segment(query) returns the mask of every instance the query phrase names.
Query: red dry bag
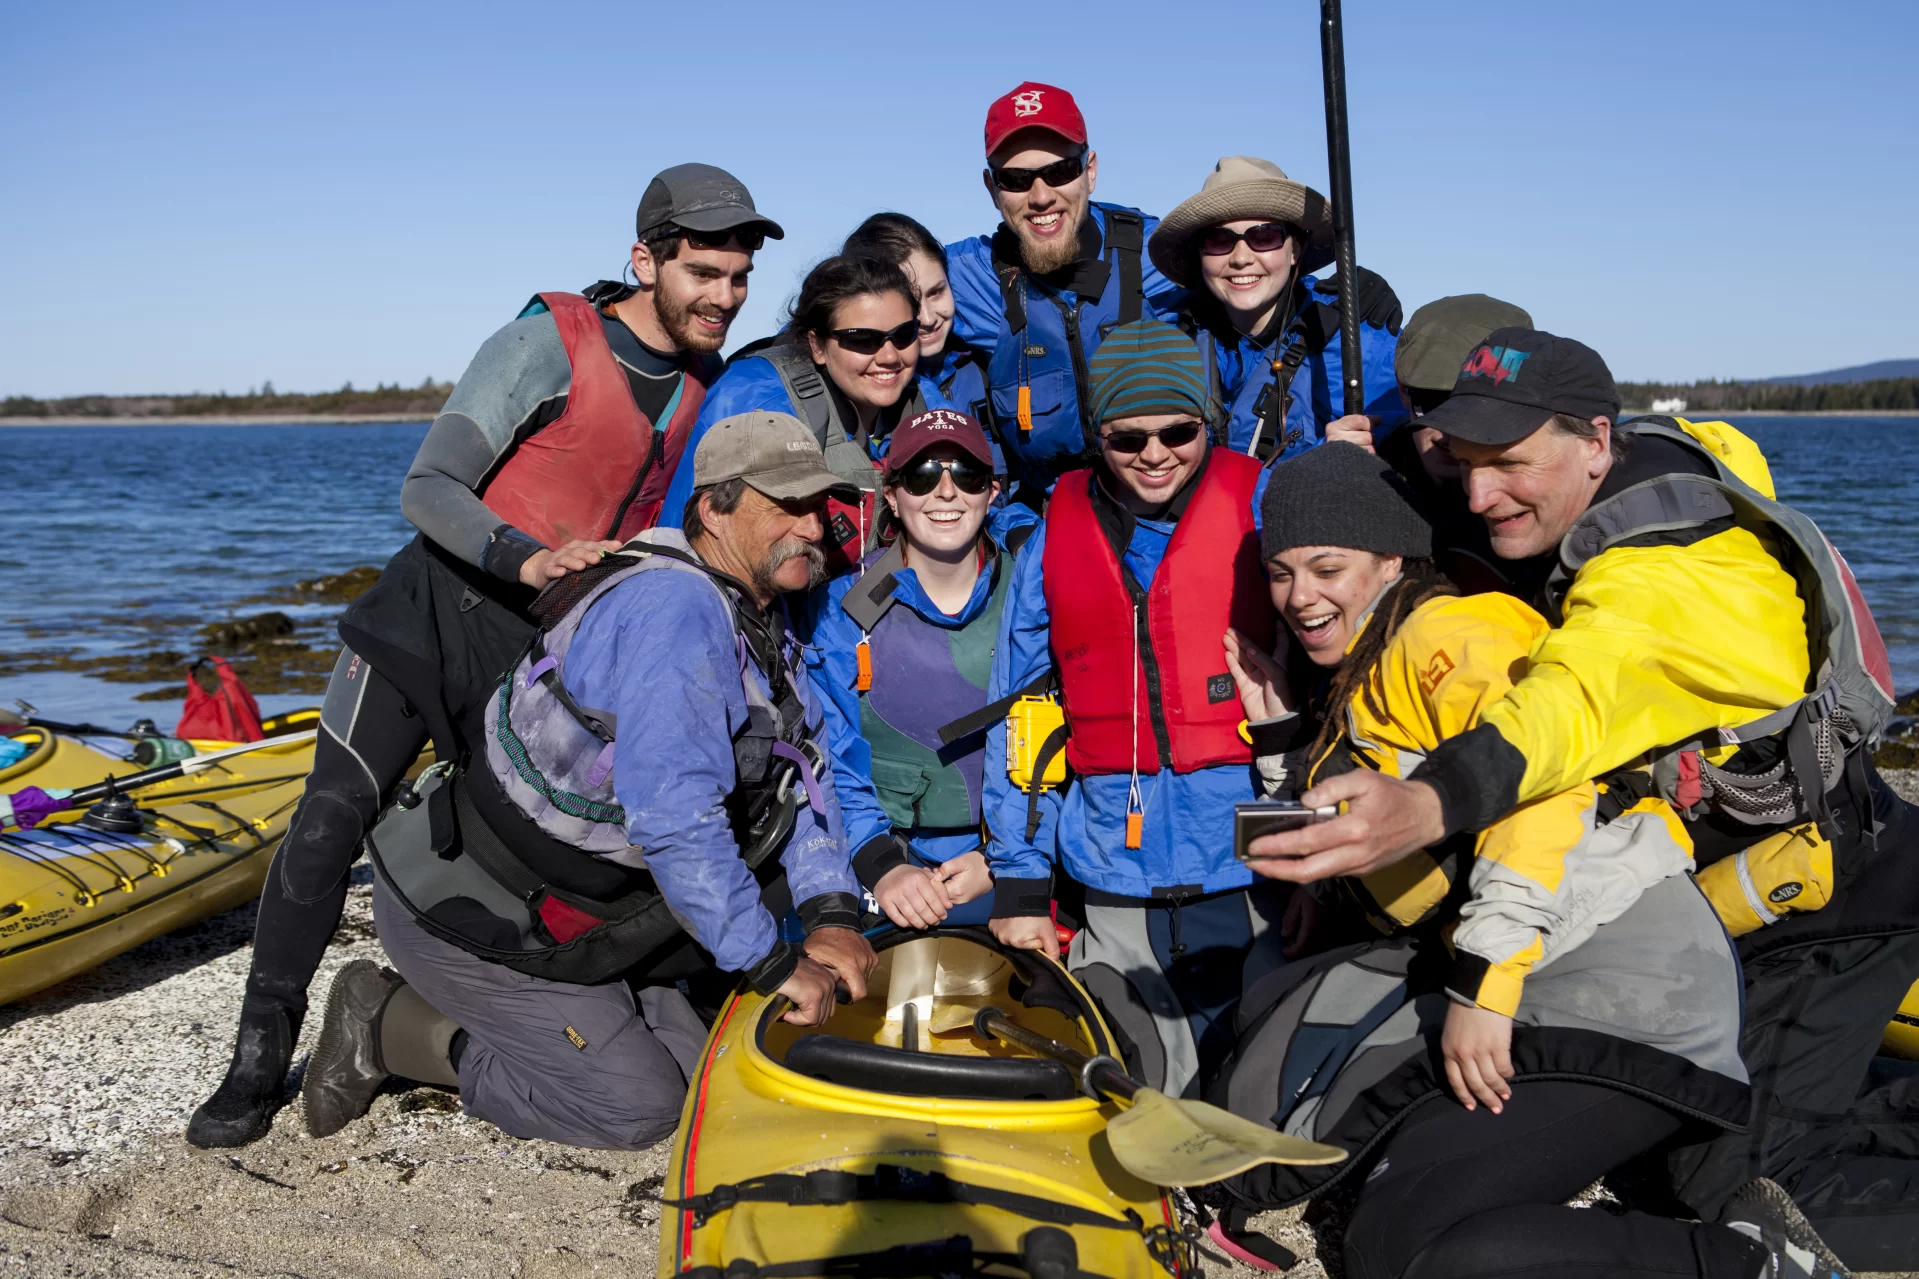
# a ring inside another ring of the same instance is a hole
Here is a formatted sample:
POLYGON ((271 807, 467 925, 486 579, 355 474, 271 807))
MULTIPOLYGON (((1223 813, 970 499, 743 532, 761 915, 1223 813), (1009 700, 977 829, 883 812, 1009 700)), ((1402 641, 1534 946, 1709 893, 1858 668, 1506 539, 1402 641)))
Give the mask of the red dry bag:
POLYGON ((260 741, 264 736, 258 707, 254 697, 226 659, 207 655, 190 666, 185 707, 174 735, 179 738, 213 739, 240 742, 260 741))

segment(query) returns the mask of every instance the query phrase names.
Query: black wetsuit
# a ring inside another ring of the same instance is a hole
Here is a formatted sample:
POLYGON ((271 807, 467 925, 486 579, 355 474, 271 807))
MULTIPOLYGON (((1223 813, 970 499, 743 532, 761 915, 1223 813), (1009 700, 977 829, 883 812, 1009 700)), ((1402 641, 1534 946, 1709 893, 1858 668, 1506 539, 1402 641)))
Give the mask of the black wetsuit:
MULTIPOLYGON (((535 593, 517 580, 521 566, 542 544, 504 522, 481 502, 477 492, 520 443, 565 412, 571 370, 551 317, 542 312, 515 320, 483 345, 424 439, 401 490, 402 510, 421 532, 341 621, 346 646, 329 685, 312 773, 263 889, 244 1007, 247 1012, 285 1011, 297 1026, 306 1009, 307 989, 344 910, 348 874, 366 832, 421 749, 432 740, 443 755, 464 750, 462 725, 518 655, 534 631, 522 611, 535 593)), ((645 347, 626 325, 602 309, 603 331, 642 413, 657 423, 682 377, 681 356, 645 347)))

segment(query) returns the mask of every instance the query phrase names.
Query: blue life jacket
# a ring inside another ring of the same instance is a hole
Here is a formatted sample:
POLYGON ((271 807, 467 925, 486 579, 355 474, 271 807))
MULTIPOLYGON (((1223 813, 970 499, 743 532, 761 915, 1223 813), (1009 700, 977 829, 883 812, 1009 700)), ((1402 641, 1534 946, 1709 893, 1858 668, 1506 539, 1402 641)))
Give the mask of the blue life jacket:
MULTIPOLYGON (((1215 442, 1265 462, 1280 461, 1323 442, 1325 426, 1345 413, 1338 294, 1310 275, 1300 282, 1295 313, 1278 340, 1247 338, 1228 329, 1214 330, 1187 312, 1181 324, 1193 333, 1208 368, 1212 397, 1221 409, 1213 431, 1215 442)), ((1366 413, 1381 420, 1374 432, 1380 439, 1411 420, 1398 394, 1394 365, 1398 337, 1391 330, 1361 321, 1360 338, 1366 413)))
POLYGON ((987 570, 995 577, 987 607, 964 628, 935 627, 910 607, 895 607, 894 581, 905 562, 898 545, 867 559, 864 575, 842 596, 841 609, 860 627, 870 654, 870 687, 860 691, 861 731, 871 753, 872 780, 882 808, 900 830, 977 828, 981 820, 984 759, 982 733, 947 745, 940 728, 977 712, 986 705, 992 654, 1011 574, 1011 559, 1000 552, 987 570))
POLYGON ((991 236, 961 242, 949 248, 956 300, 962 308, 955 325, 988 358, 952 369, 955 401, 968 410, 986 409, 980 420, 995 436, 1013 476, 1049 489, 1056 476, 1081 464, 1094 446, 1098 425, 1088 420, 1090 359, 1104 338, 1117 325, 1150 315, 1171 319, 1183 294, 1143 261, 1144 241, 1157 221, 1135 209, 1095 202, 1089 206, 1090 233, 1097 235, 1098 253, 1047 281, 1024 270, 1016 236, 1003 226, 991 236), (998 292, 997 325, 989 346, 987 317, 970 313, 986 303, 990 290, 998 292), (1021 389, 1027 391, 1028 413, 1021 420, 1021 389))

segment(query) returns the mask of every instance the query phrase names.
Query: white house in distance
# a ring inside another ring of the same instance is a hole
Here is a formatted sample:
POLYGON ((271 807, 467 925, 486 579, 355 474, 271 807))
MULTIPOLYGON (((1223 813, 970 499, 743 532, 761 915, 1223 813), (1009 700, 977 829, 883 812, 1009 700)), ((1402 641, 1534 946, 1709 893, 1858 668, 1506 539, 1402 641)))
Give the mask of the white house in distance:
POLYGON ((1670 398, 1668 399, 1654 399, 1651 404, 1651 412, 1655 414, 1679 414, 1685 412, 1688 402, 1683 398, 1670 398))

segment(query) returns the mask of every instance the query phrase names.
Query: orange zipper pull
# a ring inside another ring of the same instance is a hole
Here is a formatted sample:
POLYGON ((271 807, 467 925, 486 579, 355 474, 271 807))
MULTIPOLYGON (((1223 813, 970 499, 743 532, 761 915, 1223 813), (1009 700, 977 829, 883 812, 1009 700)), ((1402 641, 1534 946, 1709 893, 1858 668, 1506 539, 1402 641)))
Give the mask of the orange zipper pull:
POLYGON ((862 638, 857 644, 855 653, 857 669, 856 690, 862 692, 869 691, 872 686, 872 667, 870 647, 866 639, 862 638))
POLYGON ((1030 385, 1020 385, 1017 391, 1017 419, 1020 429, 1030 433, 1032 429, 1032 401, 1030 385))
POLYGON ((1126 826, 1125 847, 1130 850, 1137 850, 1141 848, 1143 839, 1143 813, 1129 812, 1126 816, 1126 826))

